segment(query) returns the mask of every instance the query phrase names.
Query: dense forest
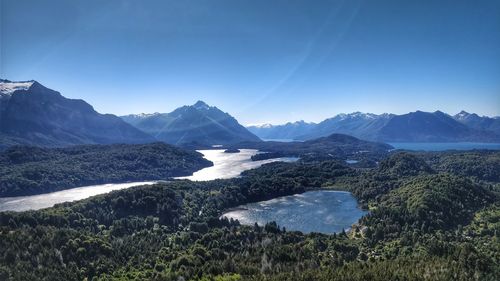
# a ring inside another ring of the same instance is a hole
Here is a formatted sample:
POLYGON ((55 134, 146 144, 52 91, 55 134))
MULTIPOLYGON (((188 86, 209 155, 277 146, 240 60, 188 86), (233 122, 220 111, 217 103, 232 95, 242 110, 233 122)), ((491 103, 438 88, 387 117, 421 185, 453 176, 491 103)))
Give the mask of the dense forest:
POLYGON ((184 150, 162 143, 144 144, 86 145, 63 148, 46 148, 22 146, 12 147, 0 153, 0 197, 38 194, 80 186, 107 183, 115 183, 131 181, 162 180, 175 176, 187 176, 200 169, 213 165, 210 161, 204 159, 200 153, 184 150))
POLYGON ((386 156, 393 147, 387 144, 362 140, 348 135, 340 134, 332 134, 328 136, 302 142, 298 141, 292 142, 279 142, 275 141, 257 142, 246 142, 227 146, 230 148, 243 148, 256 149, 267 152, 252 158, 254 160, 261 160, 278 157, 300 157, 306 160, 345 160, 350 159, 357 160, 369 166, 373 167, 375 162, 386 156))
POLYGON ((246 172, 239 178, 201 182, 179 181, 131 188, 37 211, 0 213, 0 280, 361 280, 500 280, 500 184, 494 173, 500 169, 500 152, 475 151, 446 153, 414 153, 396 152, 380 162, 376 168, 355 168, 337 160, 311 159, 290 163, 272 163, 246 172), (351 231, 328 235, 317 233, 306 234, 286 229, 273 222, 263 225, 243 226, 237 221, 220 218, 224 210, 247 203, 319 188, 330 188, 350 191, 369 212, 351 231))

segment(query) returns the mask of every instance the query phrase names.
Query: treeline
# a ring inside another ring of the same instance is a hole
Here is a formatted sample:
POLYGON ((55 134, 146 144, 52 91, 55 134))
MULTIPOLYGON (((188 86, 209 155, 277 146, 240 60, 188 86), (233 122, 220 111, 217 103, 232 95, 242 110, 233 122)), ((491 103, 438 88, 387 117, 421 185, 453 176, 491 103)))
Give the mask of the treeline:
POLYGON ((0 197, 39 194, 80 186, 96 184, 167 179, 174 176, 183 176, 190 175, 195 171, 213 164, 209 161, 203 158, 201 154, 197 152, 184 150, 162 143, 135 145, 126 144, 108 145, 92 145, 76 146, 65 148, 46 148, 19 146, 10 148, 0 154, 0 197))

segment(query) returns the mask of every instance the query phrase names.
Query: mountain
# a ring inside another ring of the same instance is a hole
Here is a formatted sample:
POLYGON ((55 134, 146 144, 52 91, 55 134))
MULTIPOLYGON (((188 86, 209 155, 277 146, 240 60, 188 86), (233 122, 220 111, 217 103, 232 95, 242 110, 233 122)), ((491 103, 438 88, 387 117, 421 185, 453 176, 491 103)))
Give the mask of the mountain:
POLYGON ((339 114, 332 118, 327 119, 321 122, 312 130, 307 134, 299 135, 297 139, 312 139, 329 135, 333 133, 348 134, 362 139, 373 140, 379 140, 373 137, 383 127, 387 124, 387 122, 395 115, 389 114, 385 114, 379 115, 368 113, 355 112, 350 114, 339 114))
POLYGON ((500 136, 500 117, 493 117, 493 118, 485 116, 480 116, 474 113, 469 113, 462 110, 461 112, 453 116, 454 119, 469 127, 477 130, 481 130, 490 131, 500 136))
POLYGON ((390 119, 377 133, 376 138, 380 140, 400 142, 442 142, 465 141, 471 141, 476 140, 487 141, 488 137, 480 132, 477 132, 458 122, 448 115, 439 111, 433 113, 417 111, 406 114, 397 115, 390 119))
POLYGON ((136 114, 132 114, 124 116, 120 116, 120 118, 126 122, 134 126, 145 119, 146 118, 154 116, 161 115, 161 114, 156 112, 150 114, 146 113, 136 114))
POLYGON ((208 105, 202 101, 198 101, 194 105, 181 107, 169 113, 159 113, 148 115, 134 115, 122 116, 123 120, 133 125, 137 128, 152 135, 158 140, 172 144, 183 145, 194 143, 205 145, 230 144, 247 141, 260 141, 260 139, 238 123, 236 119, 216 107, 208 105))
POLYGON ((316 125, 315 123, 309 123, 302 121, 290 122, 280 125, 274 125, 268 124, 248 126, 247 129, 254 134, 264 139, 293 139, 298 136, 306 134, 310 132, 316 125))
POLYGON ((480 117, 475 114, 461 113, 453 117, 440 111, 428 112, 417 111, 402 115, 386 114, 375 115, 377 114, 356 112, 349 114, 340 114, 316 124, 310 124, 308 128, 302 131, 298 130, 292 130, 289 126, 283 125, 277 126, 269 125, 257 129, 251 128, 258 136, 272 139, 287 135, 290 139, 303 140, 308 140, 326 136, 335 133, 351 135, 361 139, 386 142, 451 142, 468 141, 493 142, 500 141, 500 134, 498 130, 500 119, 485 117, 480 117), (277 128, 281 129, 278 134, 277 128))
POLYGON ((281 125, 275 125, 267 124, 259 126, 252 126, 246 127, 252 132, 258 136, 265 139, 283 139, 306 140, 327 136, 333 133, 346 134, 365 139, 371 139, 370 136, 384 125, 394 115, 390 114, 377 115, 369 113, 354 112, 350 114, 340 114, 316 124, 317 123, 308 123, 303 121, 291 122, 281 125))
POLYGON ((128 124, 115 115, 107 114, 101 114, 95 111, 92 106, 82 100, 70 99, 64 97, 58 92, 45 87, 36 81, 28 81, 16 82, 0 79, 0 148, 18 144, 36 145, 53 147, 80 144, 142 143, 151 142, 155 139, 128 124))

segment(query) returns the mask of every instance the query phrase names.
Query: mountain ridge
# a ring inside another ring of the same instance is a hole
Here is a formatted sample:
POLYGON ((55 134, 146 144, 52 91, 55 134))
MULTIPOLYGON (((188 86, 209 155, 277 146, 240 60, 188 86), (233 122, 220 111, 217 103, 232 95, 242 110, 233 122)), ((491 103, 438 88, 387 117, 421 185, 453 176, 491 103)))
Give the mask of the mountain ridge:
POLYGON ((0 99, 0 148, 18 144, 25 145, 35 145, 53 147, 81 144, 139 143, 154 142, 153 138, 121 120, 115 115, 98 113, 91 105, 80 99, 67 99, 61 93, 48 88, 33 80, 29 86, 25 85, 19 87, 23 82, 14 82, 2 79, 0 85, 2 92, 0 99))
POLYGON ((238 123, 236 119, 228 113, 221 110, 214 106, 210 106, 199 99, 195 104, 182 106, 169 113, 161 113, 150 115, 132 115, 120 116, 123 120, 143 131, 150 134, 158 140, 166 142, 171 144, 182 145, 197 143, 201 145, 232 144, 245 141, 261 141, 260 138, 250 132, 244 127, 238 123))
POLYGON ((337 114, 318 123, 311 123, 307 130, 298 131, 288 123, 280 125, 268 125, 264 127, 251 126, 247 128, 252 132, 263 138, 276 139, 286 136, 290 139, 301 140, 307 140, 325 136, 334 133, 346 134, 367 140, 389 142, 446 142, 469 141, 494 142, 500 141, 500 119, 484 116, 480 117, 476 114, 470 114, 464 111, 454 116, 439 111, 427 112, 417 110, 417 111, 399 115, 387 113, 379 114, 357 112, 337 114))

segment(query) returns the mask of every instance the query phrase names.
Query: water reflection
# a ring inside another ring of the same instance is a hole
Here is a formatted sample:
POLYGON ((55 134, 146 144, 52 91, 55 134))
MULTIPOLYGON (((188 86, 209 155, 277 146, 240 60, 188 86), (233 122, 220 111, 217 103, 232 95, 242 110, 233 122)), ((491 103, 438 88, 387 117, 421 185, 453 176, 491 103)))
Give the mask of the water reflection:
POLYGON ((278 161, 291 162, 295 161, 299 158, 289 157, 276 158, 258 161, 252 161, 251 157, 257 154, 259 150, 251 149, 240 149, 240 153, 226 153, 221 149, 216 150, 198 150, 198 152, 202 153, 205 158, 213 162, 214 166, 205 168, 195 172, 192 176, 180 177, 177 179, 188 179, 194 181, 205 181, 217 179, 224 179, 236 177, 246 170, 257 168, 264 164, 278 161))
MULTIPOLYGON (((110 192, 114 190, 129 188, 134 186, 152 184, 156 182, 148 181, 146 182, 137 182, 113 184, 108 184, 88 186, 73 188, 60 191, 37 195, 0 198, 0 211, 16 211, 35 210, 50 207, 59 203, 84 199, 93 196, 110 192)), ((278 161, 294 161, 298 158, 279 158, 260 161, 251 161, 251 156, 257 154, 258 150, 248 149, 241 149, 239 153, 224 153, 224 150, 200 150, 204 157, 214 163, 214 166, 202 169, 187 177, 181 177, 178 179, 187 179, 195 181, 203 181, 221 178, 227 178, 236 177, 246 170, 256 168, 266 163, 278 161)))
POLYGON ((291 230, 301 231, 305 233, 313 232, 330 233, 335 233, 350 229, 351 225, 357 222, 361 217, 367 213, 359 208, 356 200, 350 192, 334 191, 312 191, 297 195, 281 197, 270 200, 240 206, 234 210, 227 212, 222 216, 239 220, 240 224, 251 225, 255 223, 262 225, 271 221, 276 221, 279 226, 291 230))
POLYGON ((116 184, 109 184, 88 186, 68 189, 60 191, 37 195, 28 196, 10 197, 0 198, 0 211, 23 211, 32 209, 35 210, 50 207, 59 203, 84 199, 93 196, 110 192, 114 190, 129 188, 133 186, 152 184, 155 182, 149 181, 147 182, 136 182, 116 184))

